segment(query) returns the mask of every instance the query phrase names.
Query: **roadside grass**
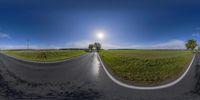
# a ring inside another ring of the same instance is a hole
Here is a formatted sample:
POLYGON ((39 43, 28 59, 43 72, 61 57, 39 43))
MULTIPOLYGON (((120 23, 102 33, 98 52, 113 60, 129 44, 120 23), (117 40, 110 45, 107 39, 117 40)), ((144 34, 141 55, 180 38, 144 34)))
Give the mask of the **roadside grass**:
POLYGON ((130 81, 130 82, 138 84, 157 84, 166 80, 175 78, 177 76, 183 73, 189 64, 194 54, 190 51, 186 51, 164 50, 104 50, 100 52, 100 55, 104 62, 112 73, 118 77, 124 80, 130 81))
POLYGON ((32 50, 16 51, 8 50, 6 51, 2 51, 2 53, 12 56, 13 56, 20 59, 33 61, 40 62, 49 62, 60 61, 71 58, 77 56, 79 56, 86 53, 84 50, 32 50))

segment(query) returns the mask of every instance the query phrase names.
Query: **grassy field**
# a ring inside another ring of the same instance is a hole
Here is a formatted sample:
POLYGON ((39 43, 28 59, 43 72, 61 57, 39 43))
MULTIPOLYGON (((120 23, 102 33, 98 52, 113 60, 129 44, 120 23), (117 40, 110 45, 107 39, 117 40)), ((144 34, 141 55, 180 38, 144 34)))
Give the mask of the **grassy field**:
POLYGON ((100 52, 100 55, 104 62, 112 72, 114 74, 120 78, 126 80, 130 81, 134 83, 143 84, 156 84, 175 77, 176 76, 181 74, 186 68, 190 62, 194 54, 190 51, 185 51, 165 50, 105 50, 100 52))
POLYGON ((38 51, 32 51, 26 50, 28 51, 4 51, 2 52, 8 55, 16 57, 21 59, 33 61, 42 62, 48 62, 59 61, 63 60, 77 56, 79 56, 86 53, 85 51, 81 50, 54 50, 38 51))

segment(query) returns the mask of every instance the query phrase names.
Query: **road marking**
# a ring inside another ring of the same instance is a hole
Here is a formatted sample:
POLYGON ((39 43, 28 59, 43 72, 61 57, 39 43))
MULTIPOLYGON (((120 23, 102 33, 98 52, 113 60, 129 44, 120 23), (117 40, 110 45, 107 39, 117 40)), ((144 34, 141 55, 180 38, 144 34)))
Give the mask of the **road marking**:
POLYGON ((150 90, 161 89, 173 86, 174 85, 181 81, 186 75, 191 67, 192 64, 196 55, 196 53, 193 57, 192 60, 189 65, 185 72, 177 79, 174 81, 164 85, 156 86, 147 87, 139 86, 130 85, 122 82, 116 79, 109 73, 101 59, 98 53, 97 55, 98 57, 102 66, 103 66, 103 68, 106 73, 111 80, 121 86, 124 87, 132 89, 145 90, 150 90))

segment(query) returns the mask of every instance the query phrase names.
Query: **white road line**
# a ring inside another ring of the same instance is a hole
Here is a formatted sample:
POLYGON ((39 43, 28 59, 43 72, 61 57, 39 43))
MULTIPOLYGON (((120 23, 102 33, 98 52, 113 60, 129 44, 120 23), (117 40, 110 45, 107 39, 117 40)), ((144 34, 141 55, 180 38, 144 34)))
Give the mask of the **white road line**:
POLYGON ((145 90, 150 90, 161 89, 169 87, 174 85, 181 81, 186 75, 191 67, 192 64, 194 60, 196 53, 193 57, 192 60, 189 65, 185 72, 177 79, 174 81, 164 85, 156 86, 147 87, 139 86, 130 85, 122 82, 116 79, 109 73, 101 59, 98 53, 97 55, 99 59, 101 64, 102 64, 103 68, 110 79, 114 82, 121 86, 132 89, 145 90))

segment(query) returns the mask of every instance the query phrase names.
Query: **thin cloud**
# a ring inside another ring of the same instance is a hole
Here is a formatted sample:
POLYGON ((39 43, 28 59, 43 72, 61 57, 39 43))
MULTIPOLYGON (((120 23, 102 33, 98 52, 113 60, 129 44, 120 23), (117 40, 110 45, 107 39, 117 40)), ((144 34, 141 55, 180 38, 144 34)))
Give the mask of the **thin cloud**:
MULTIPOLYGON (((9 49, 27 49, 27 45, 0 45, 0 49, 4 50, 9 49)), ((29 48, 32 49, 38 49, 40 48, 36 45, 30 45, 29 48)))
POLYGON ((185 42, 181 40, 171 40, 166 42, 150 45, 135 45, 137 44, 130 45, 126 45, 120 44, 122 45, 112 44, 106 43, 102 43, 102 47, 105 49, 185 49, 185 42))
POLYGON ((195 32, 191 34, 193 35, 192 36, 196 37, 200 37, 200 33, 199 32, 195 32))
POLYGON ((0 38, 10 38, 10 35, 5 33, 0 33, 0 38))
POLYGON ((93 41, 83 40, 80 41, 72 42, 67 43, 66 46, 68 48, 87 48, 89 44, 94 43, 93 41))
MULTIPOLYGON (((185 42, 181 40, 171 40, 166 42, 150 45, 133 45, 135 44, 131 45, 115 44, 102 42, 101 45, 102 43, 102 48, 105 49, 185 49, 185 42)), ((58 46, 52 45, 47 48, 45 48, 46 49, 51 49, 68 48, 88 48, 88 45, 92 43, 94 43, 94 41, 82 40, 80 41, 74 42, 70 42, 68 43, 64 46, 58 46)), ((28 47, 25 45, 0 45, 0 49, 25 49, 28 47)), ((29 45, 30 49, 44 49, 44 48, 40 47, 36 45, 29 45)))
POLYGON ((149 48, 156 49, 185 49, 185 42, 181 40, 171 40, 171 41, 163 43, 152 45, 153 46, 149 48))
MULTIPOLYGON (((118 44, 106 43, 102 42, 101 45, 102 43, 102 48, 105 49, 185 49, 185 42, 181 40, 171 40, 166 42, 150 45, 135 45, 137 44, 129 45, 118 44)), ((82 41, 73 42, 67 43, 67 48, 87 48, 89 44, 94 43, 93 41, 82 40, 82 41)))
POLYGON ((185 42, 181 40, 171 40, 166 42, 150 45, 144 45, 138 46, 137 50, 138 49, 185 49, 185 42))
POLYGON ((200 27, 196 27, 196 30, 200 30, 200 27))

